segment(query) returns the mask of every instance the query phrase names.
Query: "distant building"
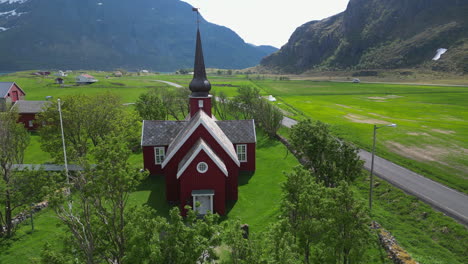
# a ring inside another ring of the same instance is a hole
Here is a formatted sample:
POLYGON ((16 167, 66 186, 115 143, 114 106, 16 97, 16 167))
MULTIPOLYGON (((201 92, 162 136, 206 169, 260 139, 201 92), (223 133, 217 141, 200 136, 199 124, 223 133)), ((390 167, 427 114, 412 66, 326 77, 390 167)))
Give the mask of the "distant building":
POLYGON ((35 122, 38 113, 42 112, 46 106, 47 106, 52 102, 48 101, 28 101, 20 100, 15 103, 11 109, 11 111, 16 111, 19 115, 18 123, 23 123, 26 129, 31 130, 35 130, 41 126, 35 122))
POLYGON ((66 77, 67 75, 68 74, 64 72, 60 70, 61 71, 57 71, 59 72, 54 75, 61 77, 66 77))
POLYGON ((147 70, 141 70, 140 73, 144 74, 148 74, 150 72, 147 70))
POLYGON ((76 77, 76 83, 81 84, 91 84, 99 81, 94 77, 88 74, 82 74, 76 77))
POLYGON ((113 73, 114 77, 122 77, 123 75, 121 71, 116 71, 113 73))
POLYGON ((64 79, 62 78, 56 78, 55 81, 56 84, 64 84, 64 79))
POLYGON ((26 95, 24 91, 14 82, 0 82, 0 111, 6 111, 8 110, 8 106, 16 102, 17 101, 22 100, 25 95, 26 95))

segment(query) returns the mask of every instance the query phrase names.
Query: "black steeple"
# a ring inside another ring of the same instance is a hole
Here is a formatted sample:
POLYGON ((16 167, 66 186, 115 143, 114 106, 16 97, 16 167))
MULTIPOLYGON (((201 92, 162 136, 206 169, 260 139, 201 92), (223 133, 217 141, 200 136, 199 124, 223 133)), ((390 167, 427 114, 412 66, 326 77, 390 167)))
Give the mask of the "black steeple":
POLYGON ((197 29, 196 49, 195 53, 194 72, 193 78, 188 88, 192 91, 191 97, 207 97, 211 89, 211 85, 206 76, 206 72, 205 67, 202 47, 200 33, 199 29, 197 29))

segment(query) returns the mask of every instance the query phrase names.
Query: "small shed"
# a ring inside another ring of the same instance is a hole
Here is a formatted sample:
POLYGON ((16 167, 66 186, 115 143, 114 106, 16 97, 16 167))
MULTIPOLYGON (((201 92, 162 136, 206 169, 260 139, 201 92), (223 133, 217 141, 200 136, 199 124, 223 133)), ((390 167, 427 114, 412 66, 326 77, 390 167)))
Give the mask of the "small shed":
POLYGON ((59 77, 60 78, 56 78, 55 81, 56 84, 64 84, 64 79, 59 77))
POLYGON ((113 73, 114 77, 122 77, 123 75, 121 71, 116 71, 113 73))
POLYGON ((28 101, 20 100, 15 103, 11 109, 11 111, 16 111, 19 115, 18 123, 23 123, 26 129, 31 130, 36 130, 41 126, 35 122, 38 113, 42 112, 52 102, 48 101, 28 101))
POLYGON ((81 84, 91 84, 99 81, 94 77, 88 74, 82 74, 76 77, 76 83, 81 84))
POLYGON ((25 93, 15 82, 0 82, 0 111, 8 111, 7 106, 14 103, 19 100, 22 100, 26 94, 25 93))

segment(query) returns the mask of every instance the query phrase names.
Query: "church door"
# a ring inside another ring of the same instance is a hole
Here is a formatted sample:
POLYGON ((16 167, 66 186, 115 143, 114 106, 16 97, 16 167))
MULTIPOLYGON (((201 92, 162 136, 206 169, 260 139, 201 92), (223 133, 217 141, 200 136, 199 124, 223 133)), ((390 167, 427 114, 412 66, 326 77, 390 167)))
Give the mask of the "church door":
POLYGON ((198 191, 194 191, 192 192, 193 200, 194 211, 195 211, 200 215, 204 215, 208 213, 208 211, 214 212, 213 209, 213 202, 214 192, 211 190, 200 190, 198 191))

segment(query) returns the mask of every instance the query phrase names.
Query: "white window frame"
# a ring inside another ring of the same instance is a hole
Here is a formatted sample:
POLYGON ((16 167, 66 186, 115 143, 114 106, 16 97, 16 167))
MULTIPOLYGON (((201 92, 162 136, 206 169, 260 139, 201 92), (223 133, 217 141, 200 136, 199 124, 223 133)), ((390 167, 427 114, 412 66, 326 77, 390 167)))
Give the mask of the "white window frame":
POLYGON ((165 158, 165 147, 154 147, 154 151, 155 163, 157 165, 161 165, 163 162, 165 158))
POLYGON ((197 165, 197 171, 200 173, 206 173, 208 169, 208 164, 205 162, 199 162, 197 165))
POLYGON ((28 126, 31 127, 33 127, 33 120, 29 120, 28 122, 28 126))
POLYGON ((204 101, 202 100, 198 100, 198 106, 199 108, 203 108, 204 106, 204 101))
POLYGON ((236 146, 236 151, 238 159, 241 162, 247 162, 247 144, 239 144, 237 145, 236 146))

